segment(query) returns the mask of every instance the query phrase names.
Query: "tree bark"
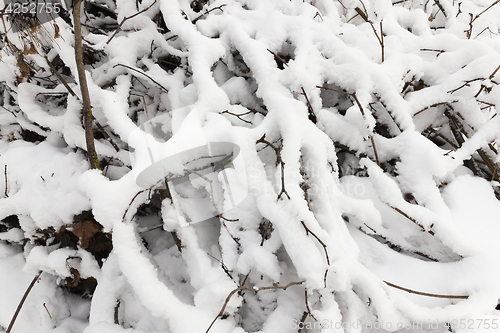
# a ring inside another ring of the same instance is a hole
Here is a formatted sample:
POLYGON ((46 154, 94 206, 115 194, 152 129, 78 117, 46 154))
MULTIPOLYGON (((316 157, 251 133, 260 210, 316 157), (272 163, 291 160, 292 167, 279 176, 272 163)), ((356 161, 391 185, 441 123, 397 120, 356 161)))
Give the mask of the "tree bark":
POLYGON ((81 27, 80 17, 81 7, 81 0, 75 0, 73 13, 74 19, 75 45, 75 58, 82 97, 83 105, 83 118, 85 133, 87 152, 90 165, 92 169, 99 169, 99 161, 95 149, 93 131, 93 118, 89 94, 85 73, 83 59, 83 51, 81 27))

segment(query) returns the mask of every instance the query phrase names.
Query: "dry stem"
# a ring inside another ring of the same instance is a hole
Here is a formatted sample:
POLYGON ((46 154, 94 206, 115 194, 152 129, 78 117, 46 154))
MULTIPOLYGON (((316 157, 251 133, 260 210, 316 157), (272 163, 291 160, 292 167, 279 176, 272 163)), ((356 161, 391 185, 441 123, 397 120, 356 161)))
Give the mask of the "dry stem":
POLYGON ((308 235, 310 233, 313 237, 317 239, 317 241, 321 244, 324 249, 325 254, 328 266, 330 263, 329 256, 327 250, 327 245, 313 232, 308 228, 304 222, 305 221, 301 221, 301 223, 305 229, 306 231, 306 235, 308 235))
POLYGON ((302 92, 306 99, 307 104, 308 108, 308 117, 315 125, 317 122, 317 118, 315 114, 311 104, 307 95, 303 87, 301 87, 302 92))
POLYGON ((135 17, 140 14, 148 10, 154 5, 156 4, 157 0, 155 0, 151 5, 144 9, 130 16, 124 18, 120 23, 118 27, 113 34, 108 40, 105 44, 109 44, 112 39, 113 39, 120 29, 125 22, 130 19, 135 17))
POLYGON ((247 112, 241 114, 237 114, 230 112, 227 110, 224 111, 220 113, 223 114, 225 113, 236 117, 240 120, 246 123, 251 124, 252 124, 252 122, 244 119, 241 117, 244 115, 251 114, 249 113, 255 112, 251 110, 247 112))
POLYGON ((226 6, 226 4, 221 4, 223 5, 218 6, 206 11, 206 12, 202 14, 195 18, 192 22, 193 24, 195 23, 204 16, 208 15, 211 12, 218 9, 219 10, 222 12, 222 7, 226 6))
POLYGON ((6 333, 10 333, 17 317, 29 293, 42 273, 42 271, 39 271, 39 272, 33 279, 31 283, 25 292, 15 312, 7 329, 6 333))
POLYGON ((448 295, 436 294, 428 293, 417 291, 403 287, 394 284, 386 281, 383 282, 394 288, 399 289, 405 291, 409 293, 425 296, 438 298, 455 299, 468 299, 469 296, 461 295, 448 295))
MULTIPOLYGON (((56 76, 59 80, 65 87, 72 96, 78 97, 72 89, 68 84, 65 79, 64 79, 53 65, 46 55, 43 55, 49 66, 53 74, 57 75, 56 76)), ((118 153, 119 149, 119 148, 113 140, 97 120, 93 115, 92 117, 101 133, 106 137, 113 147, 118 153)))
POLYGON ((127 65, 119 64, 116 65, 112 67, 114 68, 118 66, 121 66, 127 68, 143 75, 150 79, 153 82, 159 86, 163 91, 168 92, 168 91, 165 87, 155 80, 148 75, 143 72, 131 67, 127 65))
POLYGON ((5 197, 9 197, 8 194, 8 185, 7 170, 7 166, 6 164, 4 170, 5 186, 5 197))
POLYGON ((227 305, 233 295, 238 292, 244 290, 251 291, 255 293, 256 294, 261 291, 264 290, 280 289, 285 290, 289 288, 290 286, 295 285, 299 285, 303 284, 304 280, 300 282, 291 282, 285 286, 274 286, 255 288, 253 289, 248 287, 242 286, 239 287, 231 291, 227 297, 220 311, 214 319, 208 328, 205 333, 208 333, 212 327, 219 317, 223 317, 222 316, 227 305))
POLYGON ((282 198, 280 197, 284 194, 286 195, 289 200, 291 198, 285 188, 285 182, 284 178, 285 164, 281 157, 280 150, 280 149, 275 146, 271 143, 269 141, 265 140, 265 134, 255 143, 264 143, 275 151, 277 158, 277 164, 281 164, 281 183, 282 187, 280 192, 278 195, 278 200, 282 198))

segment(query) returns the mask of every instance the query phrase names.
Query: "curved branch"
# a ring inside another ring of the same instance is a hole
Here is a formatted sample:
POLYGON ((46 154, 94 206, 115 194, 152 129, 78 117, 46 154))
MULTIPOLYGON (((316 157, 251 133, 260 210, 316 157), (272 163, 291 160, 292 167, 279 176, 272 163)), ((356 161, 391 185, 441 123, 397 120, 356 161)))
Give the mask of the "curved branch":
POLYGON ((403 287, 394 284, 386 281, 383 282, 394 288, 405 291, 409 293, 425 296, 437 298, 456 299, 468 299, 469 296, 463 295, 448 295, 436 294, 428 293, 417 291, 403 287))
POLYGON ((10 333, 17 317, 29 293, 42 273, 42 271, 40 271, 33 279, 31 283, 25 292, 14 314, 8 327, 6 331, 6 333, 10 333))

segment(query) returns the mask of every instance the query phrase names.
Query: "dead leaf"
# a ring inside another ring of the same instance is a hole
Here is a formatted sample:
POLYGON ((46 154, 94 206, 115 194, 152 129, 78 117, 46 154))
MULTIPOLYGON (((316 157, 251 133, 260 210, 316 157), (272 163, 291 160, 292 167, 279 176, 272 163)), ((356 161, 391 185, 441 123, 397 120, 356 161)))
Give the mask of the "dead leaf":
POLYGON ((72 278, 67 278, 66 281, 68 286, 71 287, 77 287, 80 281, 80 274, 78 270, 72 267, 70 269, 70 273, 72 274, 72 278))
POLYGON ((29 47, 25 44, 24 46, 23 55, 34 54, 38 54, 38 52, 33 44, 34 43, 29 43, 29 47))
POLYGON ((58 25, 54 23, 55 36, 53 37, 56 39, 60 37, 60 29, 58 25))
POLYGON ((27 78, 29 74, 30 70, 29 67, 25 61, 23 55, 21 54, 19 54, 17 58, 17 63, 19 68, 21 72, 21 75, 17 76, 20 78, 27 78))
POLYGON ((80 238, 80 244, 83 249, 85 249, 88 247, 90 239, 98 232, 102 229, 102 226, 96 222, 89 220, 78 222, 73 225, 73 234, 80 238))

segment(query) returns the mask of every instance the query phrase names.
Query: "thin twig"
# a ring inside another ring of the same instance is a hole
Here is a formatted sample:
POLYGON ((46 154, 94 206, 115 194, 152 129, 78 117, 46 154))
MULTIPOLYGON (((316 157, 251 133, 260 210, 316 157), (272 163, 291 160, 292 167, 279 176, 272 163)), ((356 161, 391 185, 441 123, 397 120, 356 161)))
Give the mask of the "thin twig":
POLYGON ((465 86, 469 86, 470 83, 475 81, 484 80, 484 78, 474 78, 476 79, 469 80, 467 81, 463 84, 457 88, 451 90, 446 93, 448 93, 452 94, 457 91, 465 87, 465 86))
POLYGON ((435 103, 424 108, 415 113, 413 116, 415 116, 423 112, 424 111, 437 106, 444 105, 451 103, 455 103, 459 101, 457 100, 452 100, 454 101, 442 102, 435 103))
POLYGON ((105 6, 92 1, 87 0, 83 0, 86 2, 94 6, 98 7, 107 12, 115 19, 117 18, 117 14, 112 10, 109 8, 105 6))
POLYGON ((237 114, 230 112, 227 110, 224 111, 220 113, 222 114, 226 113, 228 114, 236 117, 242 121, 246 123, 252 124, 252 122, 244 119, 243 120, 242 116, 245 115, 252 113, 254 111, 249 111, 241 114, 237 114))
POLYGON ((52 320, 53 319, 46 305, 46 303, 43 303, 43 306, 48 314, 49 318, 52 320))
MULTIPOLYGON (((357 97, 356 92, 351 93, 336 89, 325 87, 320 86, 316 86, 316 87, 321 89, 333 91, 344 94, 349 95, 353 98, 357 105, 363 117, 364 119, 365 117, 365 113, 363 108, 358 98, 357 97)), ((374 140, 371 134, 369 135, 372 145, 377 165, 380 166, 380 162, 379 159, 378 154, 374 140)))
POLYGON ((222 13, 222 7, 226 6, 226 4, 223 4, 217 7, 211 8, 213 9, 208 10, 204 13, 195 18, 192 22, 193 24, 195 23, 204 16, 215 10, 219 9, 222 13))
POLYGON ((123 220, 125 219, 126 215, 132 204, 139 194, 141 194, 141 193, 146 191, 148 189, 144 189, 140 191, 136 193, 136 194, 132 199, 124 213, 122 219, 123 220))
POLYGON ((403 287, 394 284, 386 281, 383 282, 394 288, 405 291, 409 293, 425 296, 438 298, 455 299, 468 299, 469 296, 461 295, 448 295, 436 294, 428 293, 417 291, 403 287))
POLYGON ((429 128, 429 131, 433 133, 437 136, 441 138, 445 141, 451 146, 455 149, 456 149, 460 148, 453 142, 445 136, 442 134, 436 131, 432 128, 429 128))
POLYGON ((119 325, 119 312, 120 300, 118 300, 114 310, 114 323, 117 325, 119 325))
POLYGON ((306 308, 308 315, 312 317, 315 321, 318 321, 311 312, 308 302, 308 299, 307 290, 306 288, 304 292, 305 296, 305 302, 306 308))
POLYGON ((478 18, 485 12, 491 8, 492 7, 499 3, 500 3, 500 0, 495 1, 493 4, 492 4, 477 15, 472 19, 471 23, 472 23, 478 18))
POLYGON ((72 89, 67 83, 54 66, 45 54, 44 57, 50 68, 53 74, 57 75, 56 76, 59 80, 65 87, 72 96, 76 96, 75 92, 72 89))
MULTIPOLYGON (((500 64, 492 73, 488 78, 490 80, 494 79, 493 78, 496 74, 500 68, 500 64)), ((481 86, 479 90, 475 95, 474 97, 477 98, 484 88, 486 88, 487 87, 483 84, 481 84, 481 86)))
POLYGON ((7 166, 6 164, 4 170, 5 186, 5 197, 9 197, 8 194, 8 185, 7 170, 7 166))
POLYGON ((352 95, 353 94, 342 90, 341 90, 325 87, 320 86, 316 86, 316 88, 327 90, 328 90, 344 94, 348 95, 352 95))
MULTIPOLYGON (((51 70, 65 87, 72 96, 76 96, 78 99, 78 97, 72 89, 68 84, 65 79, 64 79, 53 65, 46 55, 44 55, 45 58, 51 70)), ((119 148, 101 125, 93 115, 92 118, 101 132, 108 140, 117 152, 119 151, 119 148)))
POLYGON ((139 232, 139 234, 143 234, 148 232, 153 231, 157 229, 163 228, 165 224, 161 223, 146 229, 139 232))
POLYGON ((493 162, 487 154, 480 148, 477 151, 479 155, 488 168, 492 174, 492 180, 500 181, 500 180, 497 175, 497 164, 493 162))
POLYGON ((443 7, 440 3, 439 0, 434 0, 434 2, 438 7, 446 18, 448 17, 443 7))
POLYGON ((118 27, 113 34, 108 40, 105 44, 109 44, 112 39, 113 39, 120 29, 125 22, 130 19, 135 17, 140 14, 148 10, 154 5, 156 4, 157 0, 155 0, 151 5, 144 9, 130 16, 124 18, 120 23, 118 27))
POLYGON ((299 282, 292 282, 288 284, 285 286, 273 286, 267 287, 253 288, 253 289, 248 287, 242 286, 239 287, 230 292, 225 301, 220 311, 214 319, 208 328, 205 333, 208 333, 218 318, 222 317, 225 309, 232 296, 236 293, 243 290, 251 291, 255 293, 256 294, 261 291, 264 290, 280 289, 285 290, 294 285, 300 285, 304 283, 303 281, 299 282))
POLYGON ((215 200, 213 188, 213 181, 206 177, 200 173, 194 170, 188 169, 185 170, 187 171, 195 174, 198 176, 209 183, 210 189, 211 200, 215 209, 218 214, 219 217, 226 221, 232 222, 236 222, 240 220, 238 219, 228 219, 224 217, 223 217, 222 213, 218 208, 215 202, 215 200))
POLYGON ((437 58, 443 53, 447 51, 435 49, 421 48, 420 51, 426 51, 437 52, 436 58, 437 58))
POLYGON ((381 47, 381 62, 384 62, 384 57, 385 59, 384 52, 383 29, 382 20, 380 22, 380 37, 376 30, 374 25, 372 21, 368 18, 368 13, 363 1, 360 0, 360 2, 364 8, 364 12, 358 7, 355 8, 355 11, 362 17, 365 22, 369 23, 381 47))
POLYGON ((277 158, 277 164, 281 164, 281 183, 282 187, 280 192, 278 195, 278 200, 282 198, 280 197, 284 194, 286 195, 289 200, 291 198, 285 188, 285 182, 284 178, 285 164, 281 157, 280 150, 280 149, 275 146, 271 143, 269 141, 265 140, 265 134, 255 143, 263 143, 270 147, 275 151, 277 158))
POLYGON ((285 66, 289 67, 289 66, 285 60, 283 59, 277 54, 269 49, 266 50, 275 56, 274 57, 282 62, 285 66))
MULTIPOLYGON (((369 135, 371 141, 374 152, 375 157, 377 165, 380 167, 380 163, 377 150, 376 147, 372 134, 369 135)), ((363 119, 365 117, 365 113, 361 104, 357 97, 356 92, 353 92, 351 95, 354 99, 359 108, 361 113, 363 115, 363 119)))
POLYGON ((311 104, 307 95, 303 87, 301 87, 302 92, 305 97, 307 103, 308 109, 308 117, 315 125, 317 122, 317 118, 315 114, 311 104))
POLYGON ((426 230, 426 228, 413 218, 406 213, 400 209, 389 204, 387 204, 388 206, 400 214, 405 217, 409 220, 416 224, 416 225, 422 229, 422 231, 427 231, 429 234, 434 235, 434 232, 431 230, 426 230))
POLYGON ((381 55, 381 62, 384 62, 385 58, 385 53, 384 49, 385 49, 384 41, 383 24, 383 20, 381 20, 380 23, 380 37, 381 55))
POLYGON ((10 333, 17 317, 29 293, 37 281, 40 276, 42 272, 43 271, 39 271, 38 273, 33 279, 31 283, 25 292, 15 312, 7 329, 6 333, 10 333))
POLYGON ((207 252, 208 255, 215 260, 220 263, 222 268, 227 275, 233 280, 234 280, 227 267, 224 263, 223 260, 220 260, 209 253, 207 252))
POLYGON ((110 143, 117 152, 119 152, 120 149, 113 140, 102 126, 94 116, 93 119, 95 123, 99 130, 110 143))
POLYGON ((330 264, 329 256, 327 250, 327 245, 313 232, 307 227, 304 221, 301 221, 301 223, 306 231, 306 235, 310 234, 309 233, 321 244, 324 249, 325 254, 327 263, 329 266, 330 264))
POLYGON ((163 90, 166 92, 168 92, 168 90, 162 85, 148 75, 141 71, 127 65, 119 64, 116 65, 112 67, 114 68, 118 66, 121 66, 127 68, 145 76, 150 79, 150 80, 156 84, 163 90))

